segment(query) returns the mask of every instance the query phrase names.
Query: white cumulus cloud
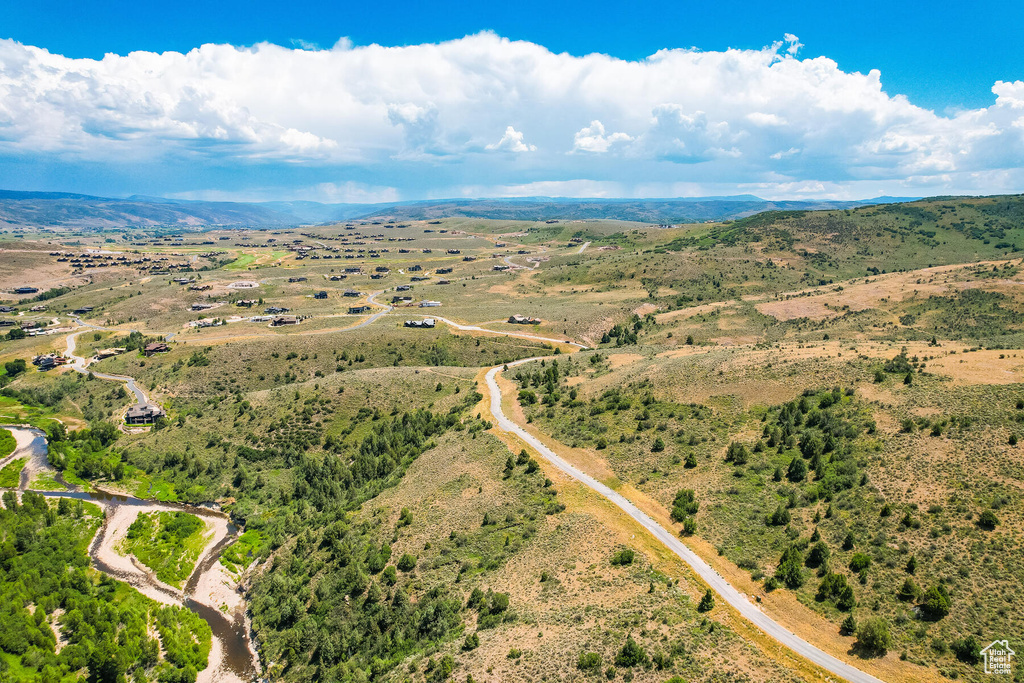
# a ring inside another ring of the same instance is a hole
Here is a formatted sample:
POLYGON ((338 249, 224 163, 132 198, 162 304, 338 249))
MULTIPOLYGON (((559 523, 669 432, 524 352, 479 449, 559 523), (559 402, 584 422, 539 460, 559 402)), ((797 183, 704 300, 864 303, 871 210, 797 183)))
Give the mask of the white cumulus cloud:
POLYGON ((667 188, 775 187, 835 189, 842 186, 898 189, 912 177, 937 193, 1024 187, 1024 81, 999 81, 992 86, 993 105, 943 116, 882 89, 880 72, 845 72, 828 57, 801 59, 799 40, 793 34, 760 50, 665 49, 641 60, 623 60, 600 54, 580 56, 552 52, 541 45, 482 33, 442 43, 397 47, 355 46, 343 38, 327 50, 301 43, 301 50, 264 43, 246 48, 207 44, 187 52, 111 54, 99 60, 70 58, 9 40, 0 40, 0 174, 33 164, 88 173, 90 163, 125 169, 123 177, 207 169, 201 190, 217 178, 259 167, 293 174, 298 167, 324 169, 295 181, 308 188, 328 178, 350 178, 361 187, 397 188, 402 197, 453 194, 466 187, 520 188, 570 181, 599 193, 617 187, 625 195, 667 188), (515 165, 499 161, 498 151, 516 155, 515 165))
POLYGON ((594 120, 590 124, 575 133, 573 149, 577 151, 600 153, 606 152, 617 143, 628 142, 633 140, 632 136, 622 132, 607 134, 604 125, 598 120, 594 120))
POLYGON ((524 143, 524 134, 513 127, 514 126, 508 125, 501 139, 496 143, 487 145, 486 150, 498 150, 519 153, 536 151, 536 146, 524 143))

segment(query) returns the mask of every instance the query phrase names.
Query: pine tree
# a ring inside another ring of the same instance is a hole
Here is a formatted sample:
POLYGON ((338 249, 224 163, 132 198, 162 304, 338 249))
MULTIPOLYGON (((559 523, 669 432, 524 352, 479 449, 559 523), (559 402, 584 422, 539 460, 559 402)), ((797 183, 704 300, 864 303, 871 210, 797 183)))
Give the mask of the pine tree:
POLYGON ((713 592, 709 589, 707 589, 697 608, 699 612, 707 612, 712 610, 715 605, 715 600, 713 592))

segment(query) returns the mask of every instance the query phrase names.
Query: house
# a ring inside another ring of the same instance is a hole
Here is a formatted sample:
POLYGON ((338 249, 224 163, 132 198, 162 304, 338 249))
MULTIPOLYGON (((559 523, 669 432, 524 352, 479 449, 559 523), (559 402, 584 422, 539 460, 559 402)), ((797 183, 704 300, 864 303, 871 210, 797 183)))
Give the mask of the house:
POLYGON ((412 289, 412 285, 404 284, 403 285, 399 285, 396 287, 396 291, 409 291, 412 289))
POLYGON ((172 282, 179 285, 187 285, 193 281, 188 278, 174 278, 172 282))
POLYGON ((421 320, 407 320, 403 323, 405 327, 416 328, 434 328, 436 323, 435 319, 431 318, 426 318, 421 320))
POLYGON ((438 280, 436 284, 441 285, 446 285, 450 284, 450 280, 443 278, 442 278, 438 280))
POLYGON ((193 311, 201 311, 210 309, 214 308, 214 304, 206 303, 193 303, 190 308, 193 311))
POLYGON ((38 367, 40 371, 45 371, 67 363, 68 359, 61 355, 51 354, 35 356, 31 362, 38 367))
POLYGON ((437 301, 426 300, 420 302, 419 307, 439 307, 442 305, 441 302, 437 301))
POLYGON ((430 278, 426 276, 414 276, 410 278, 412 282, 425 281, 430 279, 430 278))
POLYGON ((249 322, 268 322, 272 320, 273 316, 265 315, 256 315, 258 316, 253 316, 249 318, 249 322))
POLYGON ((374 280, 380 280, 385 278, 389 274, 386 272, 379 272, 370 275, 370 278, 374 280))
POLYGON ((38 305, 30 308, 31 313, 32 312, 39 312, 47 310, 47 307, 44 305, 38 305))
POLYGON ((495 245, 496 248, 502 248, 507 246, 507 244, 503 242, 496 242, 495 245))
POLYGON ((292 283, 303 282, 307 280, 307 278, 305 277, 300 276, 298 277, 289 277, 287 282, 292 283))
POLYGON ((385 266, 379 266, 375 268, 375 272, 382 273, 389 273, 391 269, 385 266))
POLYGON ((448 249, 446 253, 452 255, 456 255, 461 253, 461 250, 457 249, 448 249))
POLYGON ((258 303, 258 300, 240 300, 236 302, 236 306, 250 308, 254 305, 258 303))
POLYGON ((157 419, 166 415, 165 411, 156 404, 140 404, 130 407, 125 415, 125 422, 129 424, 153 424, 157 419))
POLYGON ((353 290, 346 290, 342 295, 346 297, 356 298, 361 296, 362 294, 361 292, 353 290))
POLYGON ((328 279, 331 281, 340 281, 346 278, 346 276, 344 275, 333 275, 328 279))
POLYGON ((95 354, 95 360, 101 360, 125 353, 127 349, 122 347, 115 347, 111 348, 98 350, 95 354))
POLYGON ((290 309, 286 307, 269 306, 265 310, 265 314, 279 314, 288 312, 290 309))
POLYGON ((33 287, 24 286, 13 289, 13 293, 18 294, 31 294, 38 293, 40 289, 33 287))
POLYGON ((147 344, 143 349, 144 356, 151 356, 157 353, 164 353, 170 350, 167 344, 162 342, 154 342, 147 344))
POLYGON ((493 271, 506 271, 510 270, 510 266, 506 265, 497 265, 493 266, 493 271))
POLYGON ((476 260, 476 258, 472 256, 465 256, 462 260, 465 262, 471 262, 476 260))
POLYGON ((326 299, 328 298, 328 294, 327 292, 322 290, 314 294, 313 297, 316 299, 326 299))
POLYGON ((366 305, 359 305, 359 306, 348 307, 348 314, 361 314, 371 310, 371 307, 366 305))
POLYGON ((271 326, 275 326, 292 325, 298 324, 299 320, 296 316, 287 315, 275 316, 271 321, 271 326))
POLYGON ((352 274, 359 274, 362 272, 360 267, 347 267, 349 268, 345 268, 345 273, 352 274))
POLYGON ((392 303, 403 304, 412 303, 412 297, 408 296, 395 296, 391 299, 392 303))
POLYGON ((4 305, 5 306, 0 306, 0 313, 12 313, 16 310, 12 307, 8 306, 4 305))
POLYGON ((533 325, 540 324, 542 321, 538 318, 528 317, 516 314, 510 317, 507 322, 511 324, 528 324, 533 325))
POLYGON ((448 274, 452 273, 453 268, 447 267, 445 268, 439 268, 435 270, 436 274, 448 274))
POLYGON ((84 306, 74 310, 73 313, 78 315, 85 314, 89 313, 93 311, 93 306, 84 306))
POLYGON ((413 265, 408 268, 409 273, 410 272, 418 272, 423 270, 422 266, 420 265, 413 265))

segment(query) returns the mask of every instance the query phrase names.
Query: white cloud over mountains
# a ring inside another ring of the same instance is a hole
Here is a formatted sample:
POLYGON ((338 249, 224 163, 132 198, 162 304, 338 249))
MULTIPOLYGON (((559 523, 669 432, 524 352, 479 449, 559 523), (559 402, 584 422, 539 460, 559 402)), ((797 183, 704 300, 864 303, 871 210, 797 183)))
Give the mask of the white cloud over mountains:
POLYGON ((449 42, 402 47, 354 46, 343 39, 332 49, 293 49, 264 43, 250 48, 208 44, 187 53, 108 55, 101 60, 71 59, 11 41, 0 41, 0 163, 130 164, 144 174, 148 165, 215 164, 225 174, 255 166, 320 168, 326 188, 357 181, 371 187, 397 187, 399 197, 461 195, 470 187, 533 188, 572 181, 576 186, 665 195, 673 188, 759 188, 768 196, 774 188, 821 187, 831 193, 898 192, 997 192, 1024 186, 1024 81, 995 83, 993 106, 942 116, 882 91, 879 72, 845 73, 830 58, 799 59, 799 40, 793 35, 762 50, 662 50, 644 60, 626 61, 599 54, 578 57, 484 33, 449 42))
POLYGON ((498 150, 519 153, 536 151, 536 146, 525 143, 523 133, 514 129, 511 125, 506 128, 504 135, 497 143, 485 146, 487 150, 498 150))

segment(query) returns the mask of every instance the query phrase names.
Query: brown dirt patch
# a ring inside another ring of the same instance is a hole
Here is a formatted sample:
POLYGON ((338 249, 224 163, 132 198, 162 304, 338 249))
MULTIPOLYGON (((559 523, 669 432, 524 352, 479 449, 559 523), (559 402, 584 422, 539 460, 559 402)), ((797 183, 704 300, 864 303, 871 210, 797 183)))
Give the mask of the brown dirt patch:
POLYGON ((729 300, 727 301, 717 302, 685 308, 660 314, 656 316, 656 322, 663 323, 672 320, 689 318, 698 315, 712 312, 735 304, 736 300, 729 300))
POLYGON ((644 358, 640 354, 618 353, 616 354, 611 354, 606 358, 612 370, 634 363, 644 358))
POLYGON ((646 303, 635 308, 633 312, 637 315, 644 316, 650 313, 653 313, 660 308, 654 304, 646 303))
POLYGON ((962 354, 950 355, 927 362, 927 370, 932 372, 950 377, 955 384, 1011 384, 1024 382, 1024 353, 1019 353, 994 350, 985 350, 962 354))

